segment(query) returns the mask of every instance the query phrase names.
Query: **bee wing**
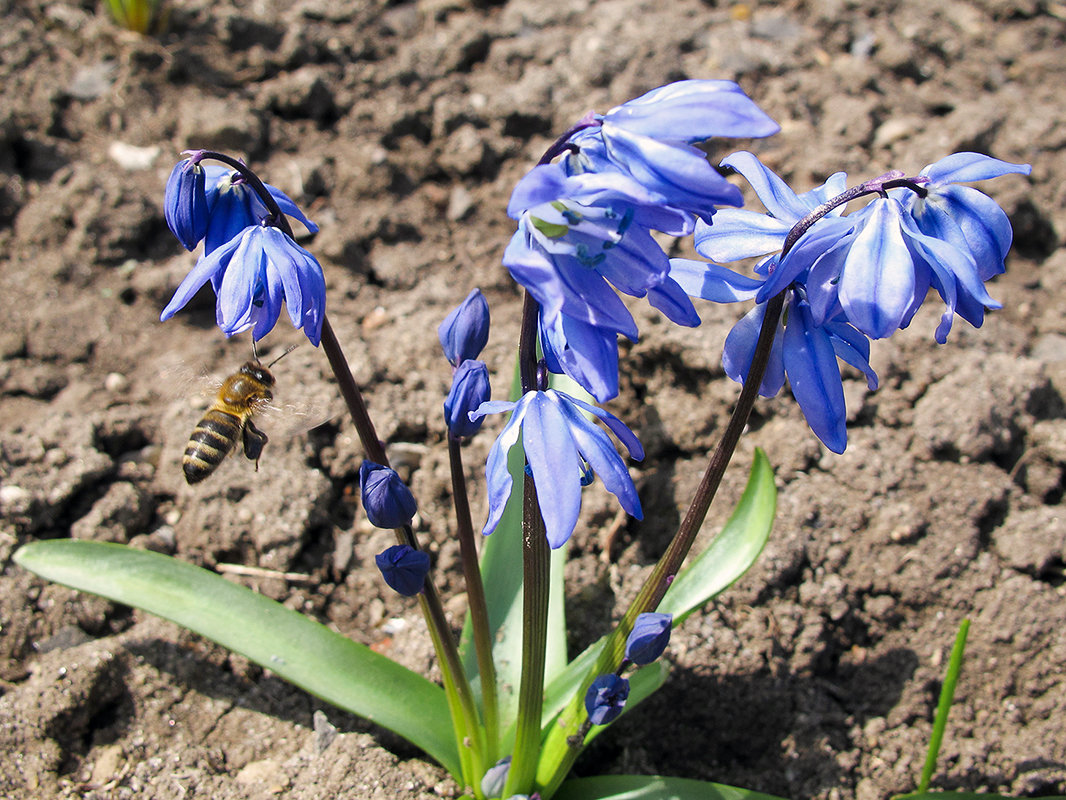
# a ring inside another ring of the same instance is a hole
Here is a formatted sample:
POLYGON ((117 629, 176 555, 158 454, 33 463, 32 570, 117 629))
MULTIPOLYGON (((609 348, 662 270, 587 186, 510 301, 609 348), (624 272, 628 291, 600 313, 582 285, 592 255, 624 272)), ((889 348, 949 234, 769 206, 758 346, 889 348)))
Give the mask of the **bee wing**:
POLYGON ((257 411, 257 418, 272 439, 292 438, 326 423, 340 415, 343 409, 343 402, 335 385, 323 376, 308 370, 311 374, 275 374, 277 381, 274 390, 274 399, 262 405, 257 411))

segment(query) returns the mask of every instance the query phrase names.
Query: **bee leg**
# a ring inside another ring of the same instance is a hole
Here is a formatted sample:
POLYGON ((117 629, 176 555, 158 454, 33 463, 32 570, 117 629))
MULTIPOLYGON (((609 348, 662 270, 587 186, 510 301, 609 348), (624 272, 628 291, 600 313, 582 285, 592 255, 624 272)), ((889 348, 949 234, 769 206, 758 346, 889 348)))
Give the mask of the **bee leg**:
POLYGON ((245 424, 242 437, 243 441, 244 453, 247 459, 256 461, 256 471, 258 471, 258 461, 264 447, 268 441, 267 435, 253 425, 252 420, 248 420, 245 424))

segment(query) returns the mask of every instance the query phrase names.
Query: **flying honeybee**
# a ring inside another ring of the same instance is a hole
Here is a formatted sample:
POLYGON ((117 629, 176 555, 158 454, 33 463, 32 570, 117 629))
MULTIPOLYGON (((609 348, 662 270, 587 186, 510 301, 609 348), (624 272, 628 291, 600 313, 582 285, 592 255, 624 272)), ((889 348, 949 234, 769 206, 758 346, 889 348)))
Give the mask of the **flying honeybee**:
POLYGON ((196 484, 211 475, 229 453, 241 442, 247 459, 257 462, 269 438, 252 423, 252 417, 263 409, 273 398, 275 379, 269 368, 294 348, 290 348, 265 368, 257 359, 247 362, 224 380, 212 405, 192 432, 182 459, 183 471, 188 484, 196 484))

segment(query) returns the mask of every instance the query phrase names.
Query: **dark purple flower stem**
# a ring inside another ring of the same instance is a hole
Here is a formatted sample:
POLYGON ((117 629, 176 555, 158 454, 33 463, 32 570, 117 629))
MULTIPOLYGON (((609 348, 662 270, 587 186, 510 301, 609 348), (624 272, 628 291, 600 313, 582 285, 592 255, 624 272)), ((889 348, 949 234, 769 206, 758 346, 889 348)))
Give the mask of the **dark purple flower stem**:
MULTIPOLYGON (((541 729, 546 651, 550 576, 550 554, 533 479, 523 475, 523 632, 521 678, 518 700, 515 747, 503 796, 527 792, 535 777, 540 757, 541 729)), ((539 389, 537 349, 538 305, 527 290, 525 294, 519 344, 519 369, 522 394, 539 389)))
MULTIPOLYGON (((486 768, 484 730, 481 725, 472 690, 465 676, 455 639, 448 622, 440 595, 428 573, 419 599, 441 667, 452 717, 457 733, 457 741, 470 743, 468 747, 460 746, 460 759, 464 766, 464 777, 470 779, 482 775, 486 768)), ((389 467, 389 461, 369 414, 367 407, 327 316, 323 314, 321 344, 358 434, 366 457, 378 464, 389 467)), ((270 214, 269 224, 276 226, 292 239, 294 234, 287 218, 258 176, 247 165, 227 155, 211 151, 199 151, 195 156, 197 161, 208 158, 219 161, 236 170, 261 199, 270 214)), ((398 543, 421 549, 411 525, 395 530, 398 543)))
POLYGON ((485 759, 487 763, 494 763, 498 757, 496 750, 499 738, 499 715, 496 671, 492 655, 492 638, 483 581, 481 576, 464 472, 460 440, 450 435, 448 441, 453 500, 456 512, 457 530, 471 622, 471 630, 482 690, 482 704, 487 748, 485 759))

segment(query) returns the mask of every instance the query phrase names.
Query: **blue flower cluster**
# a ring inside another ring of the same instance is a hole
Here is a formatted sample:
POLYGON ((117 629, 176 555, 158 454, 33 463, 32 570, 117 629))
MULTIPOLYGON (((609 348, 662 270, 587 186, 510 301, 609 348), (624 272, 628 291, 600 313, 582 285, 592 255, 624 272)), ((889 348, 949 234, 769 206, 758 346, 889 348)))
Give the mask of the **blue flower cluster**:
MULTIPOLYGON (((203 240, 205 250, 160 316, 165 321, 186 305, 209 279, 216 293, 216 323, 227 336, 252 328, 253 339, 259 340, 274 328, 284 302, 294 328, 302 329, 315 347, 320 343, 325 303, 325 279, 317 259, 277 226, 278 221, 239 170, 200 163, 212 155, 204 151, 187 151, 188 157, 177 164, 168 179, 164 199, 164 216, 171 230, 186 249, 191 251, 203 240)), ((312 232, 319 230, 285 193, 268 184, 262 185, 282 213, 296 218, 312 232)))
POLYGON ((1031 171, 1028 165, 1012 164, 976 153, 957 153, 928 166, 912 179, 893 171, 847 191, 844 172, 833 175, 821 186, 799 196, 751 153, 739 152, 721 162, 740 173, 752 186, 768 213, 726 208, 711 223, 697 222, 694 246, 701 255, 721 263, 762 255, 752 279, 715 264, 679 259, 671 260, 671 274, 688 294, 723 303, 753 298, 757 305, 733 328, 726 341, 722 362, 728 375, 739 382, 747 377, 769 299, 786 291, 785 304, 759 394, 775 396, 787 380, 813 432, 835 453, 846 449, 845 406, 838 358, 864 372, 871 390, 878 380, 869 363, 870 339, 885 338, 908 325, 932 287, 946 304, 934 338, 943 344, 956 314, 975 326, 982 325, 985 310, 1001 307, 984 288, 986 280, 1004 271, 1004 259, 1013 238, 1009 219, 996 203, 977 190, 956 184, 1031 171), (843 214, 845 203, 864 195, 876 198, 853 214, 843 214))
POLYGON ((741 192, 721 177, 694 143, 718 136, 757 137, 772 135, 780 128, 730 81, 687 80, 663 86, 601 115, 587 115, 545 155, 545 159, 518 183, 509 202, 508 214, 520 223, 505 252, 503 263, 540 305, 540 339, 549 371, 568 374, 602 403, 618 393, 618 334, 637 339, 637 326, 616 291, 635 297, 643 297, 678 325, 696 326, 700 320, 688 296, 670 275, 670 261, 652 231, 681 237, 692 232, 697 220, 709 221, 719 205, 741 205, 741 192))
MULTIPOLYGON (((539 336, 544 366, 552 373, 569 375, 601 403, 618 395, 618 334, 637 339, 637 326, 618 293, 644 298, 678 325, 695 326, 701 322, 685 290, 670 276, 670 261, 653 232, 682 237, 693 232, 698 220, 709 221, 720 205, 740 205, 741 192, 720 176, 694 144, 715 136, 756 137, 771 135, 780 128, 730 81, 687 80, 663 86, 600 115, 589 114, 553 145, 539 164, 517 184, 507 211, 519 224, 504 254, 503 263, 539 305, 539 336)), ((515 403, 488 402, 469 415, 478 421, 487 413, 511 411, 512 416, 491 449, 486 470, 490 504, 486 535, 497 527, 513 486, 506 455, 521 435, 551 548, 562 546, 574 531, 580 508, 581 488, 591 482, 594 470, 630 515, 642 518, 641 504, 627 467, 606 433, 587 419, 586 414, 603 420, 638 461, 644 454, 637 438, 614 415, 562 393, 542 387, 527 393, 515 403)))

